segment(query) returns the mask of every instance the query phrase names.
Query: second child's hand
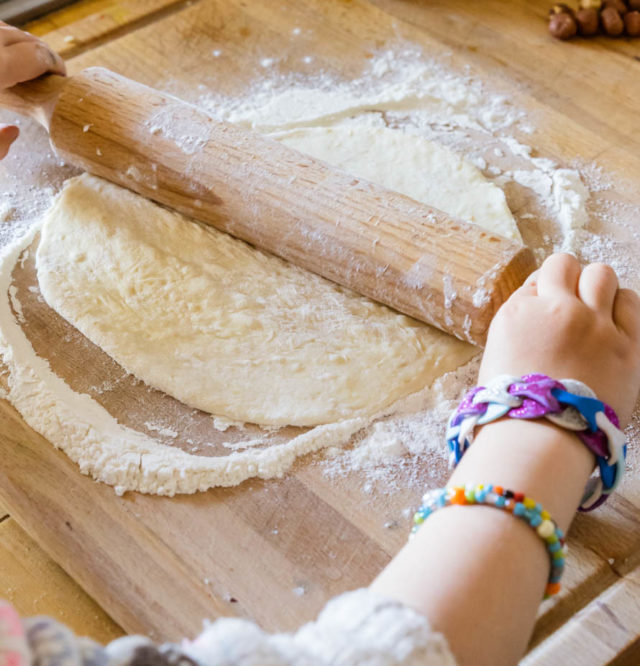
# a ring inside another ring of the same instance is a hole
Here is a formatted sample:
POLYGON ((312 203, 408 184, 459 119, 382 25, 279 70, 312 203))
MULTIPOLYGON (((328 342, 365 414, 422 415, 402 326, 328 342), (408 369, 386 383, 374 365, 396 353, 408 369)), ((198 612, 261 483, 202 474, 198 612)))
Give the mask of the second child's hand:
MULTIPOLYGON (((62 75, 66 75, 66 68, 63 60, 39 39, 32 35, 0 21, 0 90, 9 88, 19 83, 36 78, 47 72, 62 75)), ((5 157, 11 145, 19 135, 19 130, 17 126, 0 124, 0 160, 5 157)))

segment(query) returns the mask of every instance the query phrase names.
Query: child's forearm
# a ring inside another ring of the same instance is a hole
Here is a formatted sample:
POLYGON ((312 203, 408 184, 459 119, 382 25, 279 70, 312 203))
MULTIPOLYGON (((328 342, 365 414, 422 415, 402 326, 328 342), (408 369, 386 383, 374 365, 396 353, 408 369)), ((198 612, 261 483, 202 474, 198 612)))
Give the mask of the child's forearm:
POLYGON ((543 505, 562 529, 566 531, 580 502, 587 481, 594 467, 595 461, 593 455, 575 434, 552 425, 547 421, 525 421, 514 419, 506 419, 484 427, 479 431, 475 441, 453 473, 449 483, 459 485, 469 482, 498 484, 527 494, 543 505))
MULTIPOLYGON (((541 541, 529 526, 508 513, 484 506, 453 506, 436 512, 427 519, 414 538, 372 584, 375 591, 402 601, 425 614, 434 629, 443 632, 460 664, 515 664, 526 648, 549 573, 549 556, 541 541)), ((494 484, 525 493, 542 504, 565 532, 578 505, 594 462, 593 456, 575 435, 541 422, 505 420, 483 427, 452 476, 450 485, 463 485, 468 482, 494 484)))

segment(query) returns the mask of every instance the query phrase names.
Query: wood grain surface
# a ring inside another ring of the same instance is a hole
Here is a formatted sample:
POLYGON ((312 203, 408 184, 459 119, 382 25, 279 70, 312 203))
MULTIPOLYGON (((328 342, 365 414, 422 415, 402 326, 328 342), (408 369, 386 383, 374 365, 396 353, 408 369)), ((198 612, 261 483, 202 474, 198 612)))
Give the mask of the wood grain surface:
POLYGON ((24 29, 42 37, 47 44, 66 59, 74 56, 88 49, 140 27, 160 18, 165 17, 187 5, 190 0, 121 0, 117 2, 113 0, 92 0, 94 1, 75 3, 59 11, 47 19, 41 19, 25 26, 24 29))
POLYGON ((79 635, 86 636, 101 642, 107 642, 124 634, 123 630, 113 622, 100 606, 93 600, 49 557, 38 546, 19 526, 14 519, 0 520, 0 598, 5 599, 14 605, 20 614, 26 617, 41 615, 49 615, 63 622, 79 635))
MULTIPOLYGON (((202 616, 235 615, 255 618, 270 629, 290 629, 313 616, 330 595, 367 583, 404 542, 407 522, 402 510, 416 502, 421 492, 410 488, 392 495, 371 493, 357 472, 344 479, 327 479, 313 460, 299 461, 292 475, 274 482, 247 482, 240 487, 173 499, 131 495, 118 499, 109 488, 80 475, 74 465, 26 426, 9 405, 0 406, 0 495, 13 516, 127 631, 143 631, 164 639, 197 632, 202 616)), ((337 76, 356 77, 374 52, 407 39, 436 55, 452 51, 451 66, 471 65, 471 71, 527 108, 534 133, 522 138, 541 154, 569 164, 573 159, 593 160, 619 179, 620 187, 601 195, 629 205, 640 205, 640 149, 637 120, 640 97, 639 42, 600 39, 563 45, 550 39, 544 30, 545 2, 445 2, 415 3, 399 0, 357 1, 251 2, 202 0, 163 19, 71 60, 70 71, 100 64, 195 102, 200 84, 225 94, 240 93, 260 77, 259 59, 280 52, 277 67, 287 72, 301 67, 302 57, 312 52, 320 67, 337 76), (288 37, 295 26, 305 26, 301 39, 291 44, 288 37), (225 55, 212 62, 205 55, 218 48, 225 55)), ((527 664, 602 664, 619 659, 632 665, 640 631, 636 602, 640 556, 640 481, 630 474, 620 493, 594 515, 578 516, 570 535, 570 554, 565 593, 542 606, 527 664)), ((424 475, 431 486, 445 479, 445 468, 424 475)), ((621 241, 633 242, 633 230, 620 229, 621 241)))

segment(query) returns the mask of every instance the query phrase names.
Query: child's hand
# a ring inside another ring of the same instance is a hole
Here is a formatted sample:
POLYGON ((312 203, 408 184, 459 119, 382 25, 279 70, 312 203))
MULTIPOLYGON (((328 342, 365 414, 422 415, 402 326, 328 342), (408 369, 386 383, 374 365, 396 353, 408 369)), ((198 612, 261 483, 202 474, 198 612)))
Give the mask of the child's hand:
MULTIPOLYGON (((0 90, 11 87, 16 84, 38 77, 46 72, 50 72, 62 75, 66 73, 64 61, 37 38, 31 35, 0 21, 0 90)), ((17 127, 0 125, 0 159, 4 158, 8 151, 10 146, 17 137, 19 132, 17 127)))
POLYGON ((640 298, 633 290, 618 289, 617 277, 611 267, 601 264, 591 264, 582 270, 576 258, 565 254, 557 254, 550 257, 501 308, 491 324, 480 372, 480 384, 500 374, 520 375, 535 372, 546 374, 555 379, 571 378, 583 381, 596 392, 597 396, 615 409, 623 425, 628 422, 640 389, 640 298))
MULTIPOLYGON (((459 664, 516 664, 524 652, 533 628, 540 599, 549 575, 549 555, 529 528, 505 513, 482 507, 457 506, 438 512, 428 519, 412 541, 393 560, 371 586, 374 591, 399 600, 425 613, 433 628, 444 633, 459 664)), ((620 289, 613 269, 597 263, 581 269, 577 260, 569 255, 552 255, 501 308, 491 325, 480 372, 479 385, 500 374, 518 375, 539 372, 557 379, 573 378, 584 382, 617 411, 623 424, 628 421, 640 386, 640 299, 632 290, 620 289)), ((585 484, 594 468, 594 456, 573 433, 540 420, 501 419, 482 426, 450 479, 450 485, 464 486, 468 482, 492 483, 526 493, 544 506, 565 533, 583 496, 585 484)))

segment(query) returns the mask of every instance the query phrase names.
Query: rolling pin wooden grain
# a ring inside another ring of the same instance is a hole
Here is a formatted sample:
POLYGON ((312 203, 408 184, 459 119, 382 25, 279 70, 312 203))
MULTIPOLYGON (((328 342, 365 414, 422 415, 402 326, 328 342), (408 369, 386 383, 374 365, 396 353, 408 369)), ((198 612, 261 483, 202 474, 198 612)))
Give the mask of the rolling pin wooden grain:
POLYGON ((0 93, 0 105, 35 118, 48 129, 54 149, 65 161, 228 233, 393 308, 475 344, 483 345, 491 319, 499 307, 536 266, 530 249, 463 221, 455 220, 443 212, 339 170, 270 139, 217 120, 195 106, 101 68, 91 68, 69 78, 50 75, 0 93))

